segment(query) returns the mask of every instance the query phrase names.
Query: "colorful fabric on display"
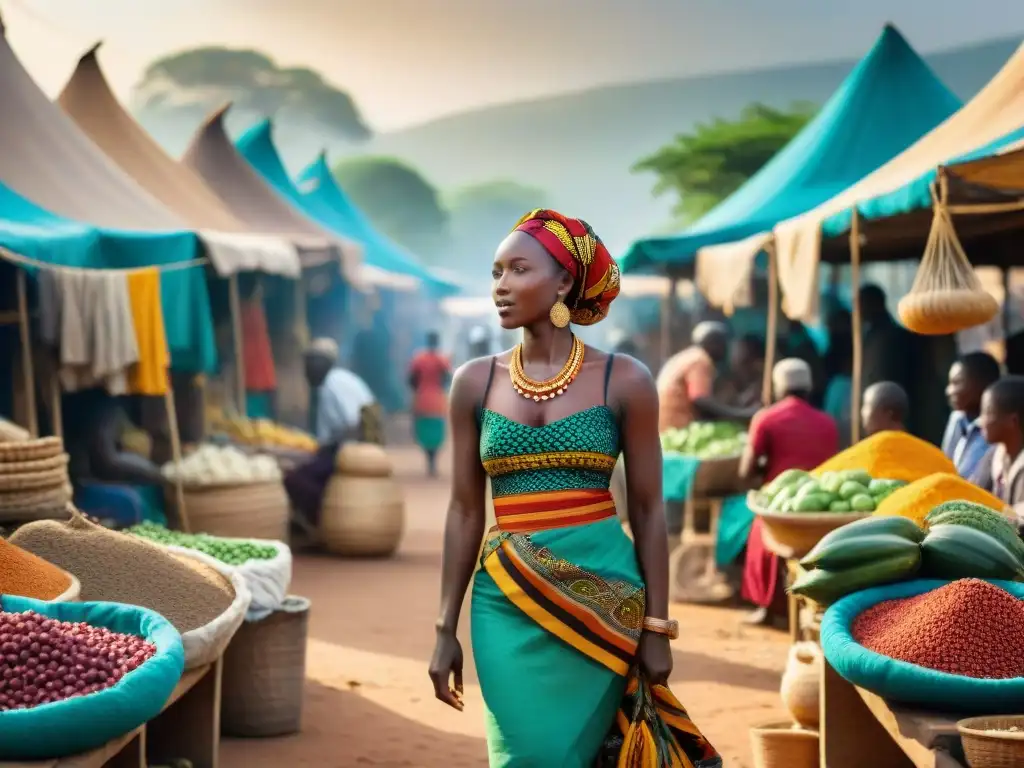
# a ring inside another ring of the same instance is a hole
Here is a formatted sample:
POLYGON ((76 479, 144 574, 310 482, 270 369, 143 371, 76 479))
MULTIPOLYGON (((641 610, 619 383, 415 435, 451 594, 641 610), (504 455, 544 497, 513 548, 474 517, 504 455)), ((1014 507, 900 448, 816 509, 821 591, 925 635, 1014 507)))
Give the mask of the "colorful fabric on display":
POLYGON ((578 325, 591 325, 607 317, 610 304, 620 292, 620 274, 618 265, 590 226, 584 220, 569 218, 549 209, 536 209, 522 218, 514 229, 532 235, 574 278, 573 292, 566 300, 572 322, 578 325))
POLYGON ((167 391, 170 356, 165 329, 161 298, 160 275, 156 267, 130 272, 126 275, 139 358, 138 363, 130 370, 128 386, 131 394, 152 396, 164 395, 167 391))
POLYGON ((261 300, 253 299, 242 303, 241 322, 243 341, 243 353, 246 390, 254 392, 268 392, 276 389, 276 373, 266 317, 261 300))
POLYGON ((721 568, 727 567, 737 560, 747 543, 753 523, 755 515, 750 509, 744 495, 737 495, 726 498, 722 503, 718 526, 718 530, 715 549, 716 565, 721 568))

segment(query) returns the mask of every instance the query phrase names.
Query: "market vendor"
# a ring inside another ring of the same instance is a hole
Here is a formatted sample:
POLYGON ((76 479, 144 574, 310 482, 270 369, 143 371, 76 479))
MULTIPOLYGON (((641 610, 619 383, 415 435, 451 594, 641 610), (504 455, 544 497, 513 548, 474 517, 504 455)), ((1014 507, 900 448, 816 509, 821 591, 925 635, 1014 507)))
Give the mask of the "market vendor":
POLYGON ((755 410, 730 407, 716 400, 713 395, 717 368, 725 359, 728 352, 729 329, 722 322, 706 321, 695 326, 692 335, 692 345, 677 353, 666 361, 657 377, 657 387, 660 405, 659 430, 680 429, 699 419, 749 421, 755 410))
POLYGON ((983 393, 1000 378, 1001 371, 998 363, 989 353, 975 352, 961 356, 950 368, 946 393, 952 411, 942 440, 942 450, 953 462, 960 477, 970 478, 974 473, 980 461, 990 447, 984 436, 980 423, 980 417, 983 393))
POLYGON ((730 348, 729 363, 729 375, 723 385, 719 396, 723 403, 732 407, 744 409, 759 408, 762 404, 762 396, 765 356, 765 343, 762 337, 755 334, 746 334, 733 342, 730 348))
POLYGON ((906 432, 906 421, 909 411, 909 397, 902 387, 894 382, 885 381, 875 383, 864 392, 861 416, 864 438, 884 431, 906 432))
MULTIPOLYGON (((803 360, 788 358, 777 363, 772 370, 773 393, 777 402, 757 413, 750 425, 747 444, 740 464, 740 476, 749 479, 763 472, 765 482, 769 482, 788 469, 810 470, 832 457, 838 450, 839 438, 837 425, 831 417, 811 405, 813 378, 811 367, 803 360)), ((779 578, 779 558, 764 545, 761 518, 754 520, 748 540, 742 590, 743 598, 757 607, 747 619, 747 623, 771 623, 785 615, 786 605, 783 580, 779 578)))
POLYGON ((426 338, 426 348, 416 354, 409 366, 408 383, 413 392, 413 423, 415 440, 426 456, 428 476, 437 476, 437 455, 445 440, 447 417, 447 393, 452 373, 451 365, 447 357, 440 352, 440 334, 435 331, 429 331, 426 338))
POLYGON ((974 483, 998 497, 1015 510, 1018 528, 1024 527, 1024 376, 1006 376, 987 388, 982 399, 981 413, 978 421, 985 440, 991 446, 980 461, 971 479, 974 483))

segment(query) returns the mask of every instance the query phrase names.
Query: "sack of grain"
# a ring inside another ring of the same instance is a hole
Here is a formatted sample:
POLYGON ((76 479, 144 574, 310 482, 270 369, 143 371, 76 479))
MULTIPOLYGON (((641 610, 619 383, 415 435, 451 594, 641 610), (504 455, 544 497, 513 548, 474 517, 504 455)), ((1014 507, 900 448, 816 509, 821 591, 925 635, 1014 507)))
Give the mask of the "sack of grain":
POLYGON ((3 594, 0 598, 0 610, 17 613, 31 611, 59 621, 80 622, 120 633, 140 637, 156 646, 153 655, 109 687, 92 693, 24 709, 10 709, 0 714, 0 755, 5 760, 27 761, 62 757, 92 750, 119 736, 130 732, 160 713, 181 677, 184 664, 184 654, 180 635, 168 621, 152 611, 134 606, 104 603, 45 602, 3 594))
MULTIPOLYGON (((237 606, 236 590, 229 578, 216 569, 194 559, 183 558, 143 539, 107 529, 89 521, 76 511, 68 521, 39 521, 20 527, 10 538, 10 542, 41 557, 75 576, 81 584, 80 599, 84 601, 104 601, 140 606, 154 611, 168 620, 183 637, 210 624, 237 606)), ((207 662, 202 656, 196 658, 186 655, 186 668, 193 668, 207 662)), ((207 644, 189 642, 189 649, 195 654, 207 644)))

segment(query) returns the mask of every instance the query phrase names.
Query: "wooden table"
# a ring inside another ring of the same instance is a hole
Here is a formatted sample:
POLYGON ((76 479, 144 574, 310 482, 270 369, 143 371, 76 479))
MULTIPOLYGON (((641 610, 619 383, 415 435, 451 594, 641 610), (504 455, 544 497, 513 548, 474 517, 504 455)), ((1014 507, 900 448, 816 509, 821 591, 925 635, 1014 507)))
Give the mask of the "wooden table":
POLYGON ((875 694, 850 684, 836 673, 827 660, 823 660, 821 685, 820 764, 824 768, 964 768, 965 764, 956 723, 961 717, 955 715, 934 713, 890 703, 875 694))
POLYGON ((24 762, 0 762, 0 768, 146 768, 149 764, 160 765, 171 759, 179 758, 189 760, 195 768, 218 768, 220 733, 220 709, 222 662, 219 658, 215 663, 185 672, 161 713, 151 721, 89 752, 55 759, 24 762))

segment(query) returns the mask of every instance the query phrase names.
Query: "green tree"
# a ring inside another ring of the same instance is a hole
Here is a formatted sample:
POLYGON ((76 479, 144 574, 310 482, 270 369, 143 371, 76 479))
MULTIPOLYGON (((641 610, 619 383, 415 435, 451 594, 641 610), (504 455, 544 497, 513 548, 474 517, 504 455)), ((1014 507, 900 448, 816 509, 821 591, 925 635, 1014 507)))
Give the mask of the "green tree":
POLYGON ((343 160, 336 165, 333 172, 339 183, 357 206, 361 208, 380 230, 402 245, 436 264, 443 264, 449 243, 447 214, 441 204, 437 189, 415 169, 395 157, 365 156, 343 160))
POLYGON ((676 136, 674 140, 638 162, 633 168, 633 172, 654 173, 657 178, 653 191, 656 196, 672 192, 679 197, 673 211, 682 226, 691 223, 731 194, 764 165, 800 131, 814 115, 816 107, 801 102, 787 109, 778 109, 755 102, 746 107, 737 120, 717 119, 709 123, 698 124, 692 132, 676 136))
POLYGON ((133 107, 147 125, 164 122, 196 121, 227 101, 231 101, 235 111, 312 123, 336 137, 352 140, 364 140, 371 135, 354 102, 348 94, 323 79, 319 73, 307 68, 281 68, 270 58, 257 50, 202 47, 162 57, 149 65, 133 90, 133 107))

